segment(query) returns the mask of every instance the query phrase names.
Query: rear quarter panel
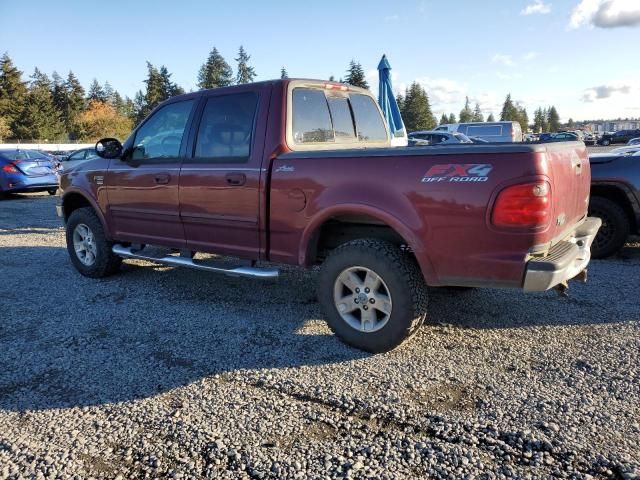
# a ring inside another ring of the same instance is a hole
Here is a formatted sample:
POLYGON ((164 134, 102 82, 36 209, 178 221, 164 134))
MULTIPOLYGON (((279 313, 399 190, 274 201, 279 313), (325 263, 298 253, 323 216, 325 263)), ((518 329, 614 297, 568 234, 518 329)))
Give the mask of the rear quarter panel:
POLYGON ((272 260, 290 263, 308 264, 308 244, 319 226, 327 219, 343 213, 367 214, 394 228, 414 251, 427 282, 432 285, 472 285, 517 287, 521 285, 526 260, 530 247, 552 241, 557 231, 552 226, 532 231, 508 231, 495 229, 490 224, 490 210, 497 193, 507 185, 534 180, 547 180, 553 185, 553 172, 544 152, 535 152, 532 147, 507 148, 474 146, 466 149, 461 147, 422 147, 358 151, 293 153, 282 155, 275 160, 272 167, 270 213, 270 251, 272 260), (490 165, 491 169, 485 181, 424 181, 426 173, 436 165, 490 165))

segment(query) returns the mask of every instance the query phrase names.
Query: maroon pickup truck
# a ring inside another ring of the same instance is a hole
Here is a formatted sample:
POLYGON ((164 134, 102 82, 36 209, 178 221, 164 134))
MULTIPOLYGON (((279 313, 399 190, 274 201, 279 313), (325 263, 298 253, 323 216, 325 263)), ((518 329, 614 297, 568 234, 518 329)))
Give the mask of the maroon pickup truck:
POLYGON ((565 288, 570 278, 585 279, 591 244, 601 222, 587 216, 590 182, 589 160, 583 143, 454 145, 391 148, 390 136, 378 106, 369 91, 345 85, 313 80, 279 80, 201 91, 172 98, 156 108, 123 144, 114 139, 103 139, 95 146, 100 156, 62 174, 58 214, 65 219, 67 245, 72 262, 82 275, 96 278, 116 272, 123 258, 135 258, 238 276, 275 278, 279 271, 258 261, 319 267, 318 297, 330 327, 344 342, 377 353, 394 348, 418 328, 427 315, 427 286, 507 287, 530 291, 565 288), (239 258, 232 269, 197 256, 201 251, 239 258))

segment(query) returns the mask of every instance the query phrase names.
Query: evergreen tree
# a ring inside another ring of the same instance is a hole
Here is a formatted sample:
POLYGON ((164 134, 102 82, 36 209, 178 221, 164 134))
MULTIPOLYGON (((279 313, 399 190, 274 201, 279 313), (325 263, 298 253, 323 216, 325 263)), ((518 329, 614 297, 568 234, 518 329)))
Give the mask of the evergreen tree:
POLYGON ((440 125, 448 124, 449 122, 449 117, 445 114, 443 113, 440 119, 439 124, 440 125))
POLYGON ((550 107, 547 118, 548 126, 549 131, 553 132, 557 132, 560 128, 560 120, 559 115, 554 105, 550 107))
POLYGON ((493 114, 494 113, 490 113, 489 116, 488 116, 486 121, 489 122, 495 122, 495 118, 493 114))
POLYGON ((476 102, 475 107, 473 112, 472 121, 475 122, 484 122, 484 116, 481 111, 480 106, 478 102, 476 102))
POLYGON ((232 69, 215 47, 213 47, 205 63, 200 68, 198 75, 198 82, 197 84, 200 89, 205 89, 223 87, 231 85, 233 81, 233 74, 232 69))
POLYGON ((287 71, 284 66, 281 68, 281 72, 280 77, 281 79, 285 79, 289 78, 287 71))
POLYGON ((106 81, 103 87, 104 94, 107 102, 112 103, 114 99, 114 94, 116 93, 109 83, 110 82, 106 81))
POLYGON ((518 121, 519 114, 517 108, 513 102, 510 94, 508 94, 503 105, 501 116, 501 121, 518 121))
POLYGON ((406 127, 409 132, 419 130, 429 130, 435 128, 437 122, 431 110, 427 93, 419 83, 413 82, 410 87, 406 90, 404 97, 403 106, 401 113, 406 127))
POLYGON ((85 108, 85 93, 84 89, 77 78, 70 70, 64 85, 65 91, 65 104, 62 113, 62 118, 70 138, 73 140, 78 138, 76 125, 75 122, 77 117, 85 108))
POLYGON ((22 72, 15 67, 7 52, 0 59, 0 116, 3 120, 4 126, 4 131, 3 138, 8 138, 12 136, 14 131, 16 121, 20 118, 28 92, 25 84, 22 80, 22 72))
POLYGON ((332 74, 329 78, 330 83, 331 82, 335 82, 335 78, 332 74))
POLYGON ((67 94, 65 86, 64 81, 60 75, 55 71, 52 74, 52 96, 54 104, 56 108, 59 112, 63 112, 67 101, 67 94))
POLYGON ((52 92, 52 84, 47 75, 36 68, 33 75, 26 98, 24 108, 20 117, 15 122, 14 132, 17 138, 28 140, 49 141, 61 140, 64 135, 64 126, 59 113, 54 104, 52 92))
POLYGON ((575 127, 575 123, 573 119, 573 118, 570 117, 567 123, 567 127, 569 128, 573 128, 575 127))
POLYGON ((254 68, 249 66, 248 63, 250 59, 250 55, 244 50, 243 46, 240 46, 237 59, 235 59, 237 63, 237 67, 236 84, 245 84, 253 82, 256 75, 254 68))
POLYGON ((369 87, 368 83, 367 83, 364 71, 360 63, 356 62, 355 60, 351 60, 344 83, 351 85, 368 89, 369 87))
POLYGON ((526 133, 529 129, 529 120, 527 112, 525 107, 521 106, 517 106, 518 114, 518 121, 520 124, 523 133, 526 133))
POLYGON ((162 88, 163 101, 174 96, 184 94, 184 89, 173 82, 172 82, 170 78, 172 74, 169 73, 167 68, 163 64, 160 68, 160 77, 162 88))
POLYGON ((93 101, 106 102, 108 98, 103 88, 95 78, 90 85, 89 90, 87 96, 87 102, 93 101))
POLYGON ((449 124, 453 124, 458 123, 456 117, 454 113, 450 113, 448 121, 449 124))
POLYGON ((465 100, 465 105, 463 109, 461 110, 459 118, 460 123, 465 123, 473 121, 473 113, 470 107, 470 104, 468 96, 467 96, 465 100))
POLYGON ((404 97, 401 95, 403 94, 398 93, 396 97, 396 102, 400 111, 402 112, 404 103, 404 97))

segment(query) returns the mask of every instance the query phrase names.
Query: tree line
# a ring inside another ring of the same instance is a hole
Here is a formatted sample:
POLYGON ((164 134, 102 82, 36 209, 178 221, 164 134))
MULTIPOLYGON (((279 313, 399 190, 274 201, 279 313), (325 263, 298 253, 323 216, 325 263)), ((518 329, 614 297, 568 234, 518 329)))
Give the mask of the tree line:
MULTIPOLYGON (((458 117, 453 113, 447 114, 443 113, 439 120, 433 115, 427 91, 417 82, 413 82, 402 94, 397 95, 396 99, 408 131, 430 130, 439 125, 457 123, 480 122, 496 122, 493 112, 489 114, 485 120, 480 105, 477 101, 472 109, 469 97, 465 97, 465 104, 458 117)), ((540 107, 535 111, 533 124, 530 123, 526 108, 512 100, 511 94, 507 94, 500 115, 500 121, 515 121, 519 123, 523 132, 531 129, 535 132, 554 132, 561 128, 560 118, 555 106, 544 108, 540 107)))
MULTIPOLYGON (((133 99, 122 95, 107 82, 100 84, 95 78, 86 91, 71 70, 64 78, 54 71, 50 77, 37 68, 27 81, 23 80, 23 75, 6 52, 0 60, 0 141, 13 140, 31 140, 55 142, 75 141, 92 142, 103 137, 125 138, 137 123, 146 117, 158 104, 175 95, 185 93, 184 89, 171 80, 172 75, 164 65, 158 67, 148 62, 144 88, 136 93, 133 99)), ((458 118, 454 113, 442 114, 439 120, 433 115, 427 92, 418 82, 413 82, 397 99, 405 125, 409 131, 433 129, 439 124, 485 121, 480 105, 476 102, 472 109, 468 96, 458 118)), ((201 89, 215 88, 252 82, 257 75, 250 63, 251 57, 241 45, 237 55, 235 72, 215 46, 197 72, 197 86, 201 89)), ((534 131, 555 131, 560 127, 559 116, 554 106, 535 110, 533 126, 534 131)), ((505 100, 499 120, 519 121, 524 131, 528 130, 529 122, 526 108, 512 101, 510 93, 505 100)), ((337 81, 368 89, 369 85, 362 65, 352 58, 343 77, 337 81)), ((288 71, 282 66, 280 78, 288 78, 288 71)), ((485 120, 496 121, 491 113, 485 120)), ((329 81, 336 81, 331 75, 329 81)))

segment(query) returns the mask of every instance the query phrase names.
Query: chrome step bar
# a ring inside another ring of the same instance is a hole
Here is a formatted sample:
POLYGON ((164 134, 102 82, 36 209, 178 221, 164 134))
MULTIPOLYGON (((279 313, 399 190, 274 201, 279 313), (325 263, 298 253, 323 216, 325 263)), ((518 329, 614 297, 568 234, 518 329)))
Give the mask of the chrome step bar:
POLYGON ((263 279, 274 279, 278 277, 279 273, 278 269, 260 268, 241 266, 228 269, 208 265, 188 257, 167 255, 162 257, 155 257, 143 254, 139 251, 135 251, 130 247, 126 247, 116 243, 112 248, 113 253, 121 257, 139 259, 171 266, 175 266, 186 267, 214 273, 220 273, 235 277, 247 277, 263 279))

